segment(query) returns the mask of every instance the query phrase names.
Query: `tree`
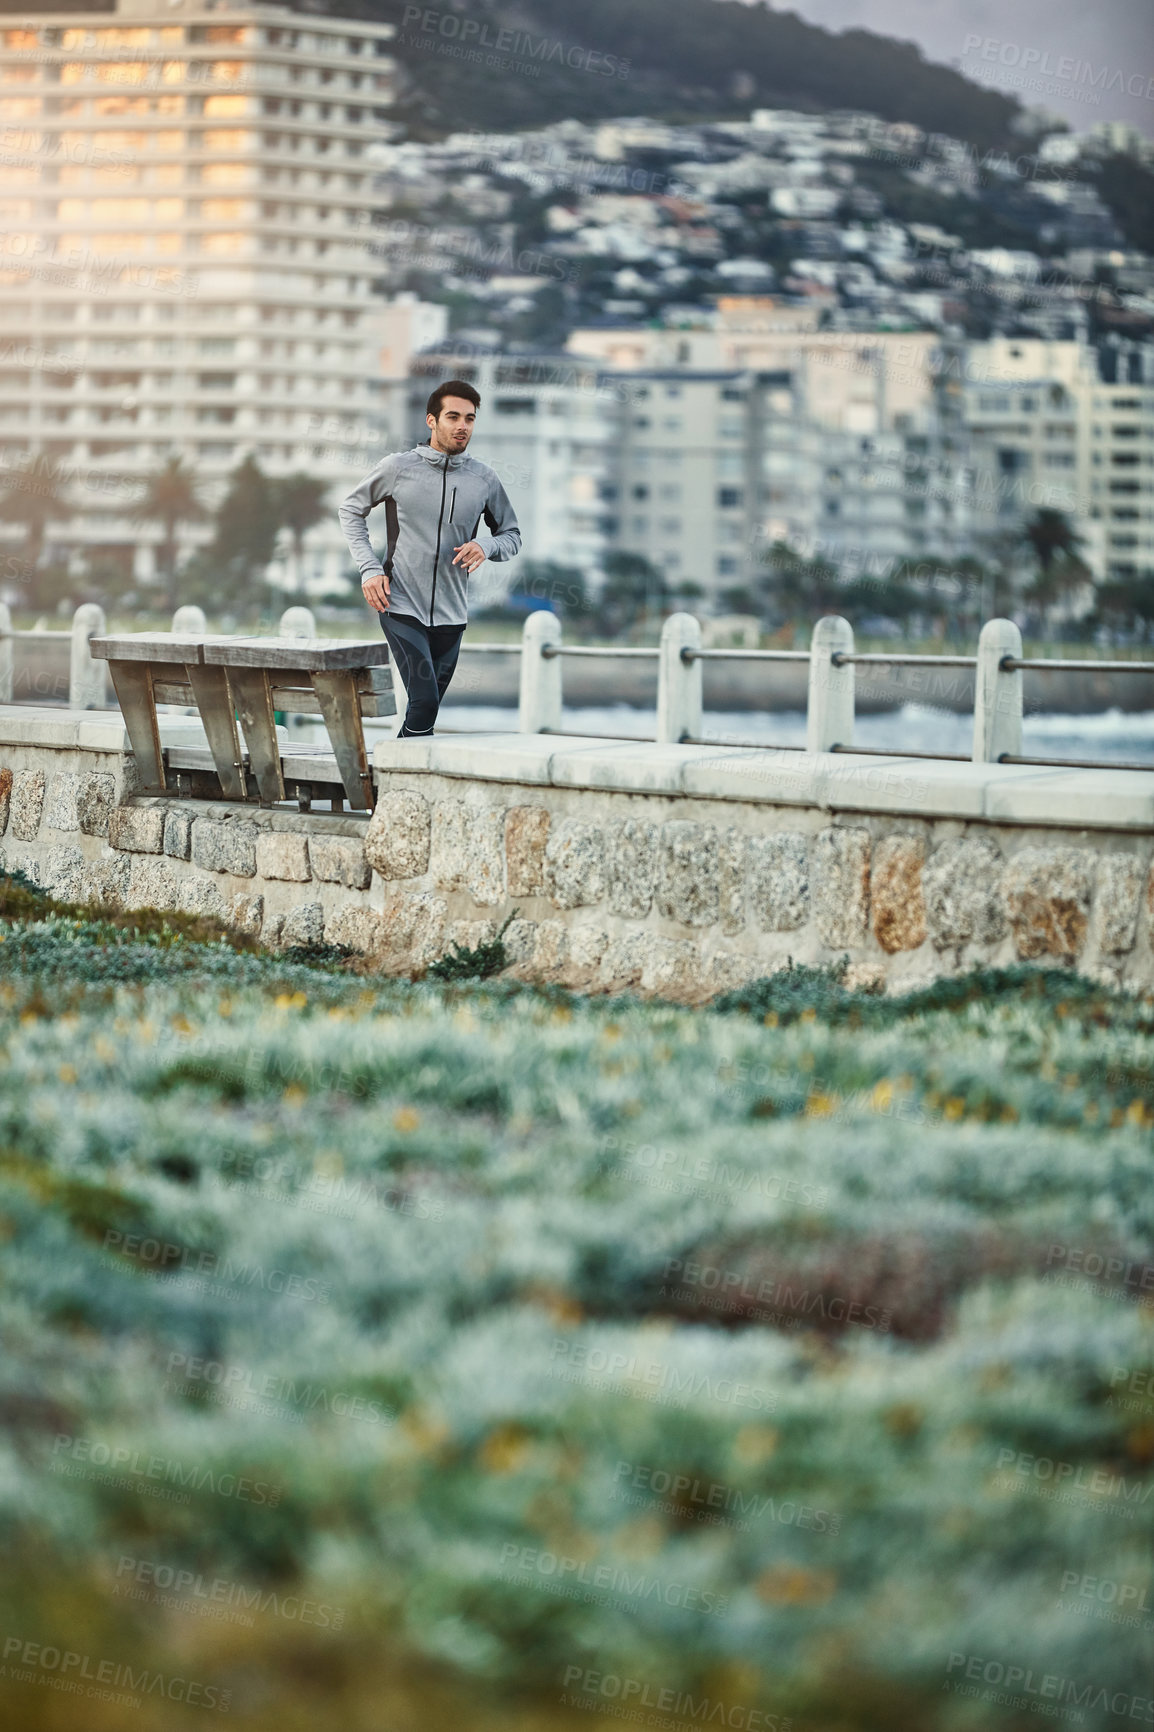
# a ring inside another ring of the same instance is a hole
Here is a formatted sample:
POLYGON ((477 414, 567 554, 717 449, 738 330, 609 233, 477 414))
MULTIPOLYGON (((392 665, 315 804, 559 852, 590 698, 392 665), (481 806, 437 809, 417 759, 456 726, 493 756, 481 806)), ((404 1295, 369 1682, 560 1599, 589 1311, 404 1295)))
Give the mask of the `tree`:
POLYGON ((279 522, 274 486, 250 454, 233 472, 227 494, 216 512, 214 539, 202 562, 211 570, 214 582, 226 600, 233 603, 250 598, 255 585, 263 581, 266 568, 273 557, 279 522))
POLYGON ((659 608, 668 599, 669 591, 664 575, 649 559, 636 553, 614 550, 605 559, 605 581, 598 599, 600 613, 606 630, 611 632, 627 629, 639 619, 647 617, 652 609, 659 608))
POLYGON ((808 559, 780 540, 763 554, 761 561, 765 575, 759 588, 765 590, 767 610, 785 621, 798 618, 809 621, 822 614, 841 611, 842 597, 838 570, 833 564, 820 558, 808 559))
POLYGON ((160 564, 166 590, 166 605, 171 612, 178 604, 176 577, 176 538, 180 524, 205 518, 206 512, 197 492, 194 472, 178 457, 173 456, 149 479, 136 513, 137 521, 161 524, 163 531, 160 564))
POLYGON ((0 499, 0 519, 23 524, 26 532, 26 557, 33 569, 41 564, 47 527, 53 519, 67 518, 72 515, 72 508, 65 495, 62 475, 58 467, 47 456, 37 455, 13 474, 0 499))
POLYGON ((1023 539, 1033 550, 1037 563, 1037 573, 1025 599, 1037 606, 1043 614, 1062 603, 1069 595, 1091 581, 1091 574, 1081 556, 1082 538, 1062 512, 1051 508, 1040 508, 1023 527, 1023 539))
POLYGON ((303 593, 303 541, 307 531, 328 516, 327 483, 302 472, 297 472, 287 477, 270 483, 278 526, 288 528, 292 549, 292 590, 299 595, 303 593))

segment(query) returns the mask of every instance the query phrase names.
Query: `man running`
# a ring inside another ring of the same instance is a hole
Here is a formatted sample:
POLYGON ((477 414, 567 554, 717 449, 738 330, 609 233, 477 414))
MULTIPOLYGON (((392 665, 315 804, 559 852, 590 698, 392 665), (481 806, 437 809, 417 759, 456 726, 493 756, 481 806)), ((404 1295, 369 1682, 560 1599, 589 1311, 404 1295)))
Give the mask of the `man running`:
POLYGON ((521 551, 521 533, 504 487, 493 469, 466 455, 481 397, 470 383, 452 379, 434 389, 427 403, 428 442, 386 458, 341 503, 338 515, 352 555, 362 575, 362 593, 376 610, 409 701, 398 737, 432 735, 438 710, 453 675, 467 618, 467 580, 485 560, 505 561, 521 551), (366 523, 368 512, 382 503, 386 510, 387 546, 383 563, 373 550, 366 523))

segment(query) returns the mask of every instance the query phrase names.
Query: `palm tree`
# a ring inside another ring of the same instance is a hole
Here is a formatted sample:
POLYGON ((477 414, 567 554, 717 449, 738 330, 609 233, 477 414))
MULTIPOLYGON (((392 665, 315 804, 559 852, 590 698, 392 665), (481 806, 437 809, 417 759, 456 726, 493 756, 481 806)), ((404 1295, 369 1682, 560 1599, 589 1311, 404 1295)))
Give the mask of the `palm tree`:
POLYGON ((1037 560, 1038 570, 1026 598, 1037 604, 1043 613, 1061 603, 1065 597, 1091 580, 1091 574, 1082 557, 1083 539, 1063 513, 1052 508, 1042 508, 1023 526, 1023 539, 1033 550, 1037 560))
POLYGON ((34 456, 21 470, 13 471, 0 499, 0 518, 24 524, 26 532, 26 553, 29 564, 34 568, 38 567, 42 557, 47 526, 51 520, 70 517, 73 509, 65 496, 62 475, 57 465, 44 455, 34 456))
POLYGON ((280 524, 289 530, 292 547, 292 590, 299 594, 303 592, 303 540, 307 531, 328 516, 327 483, 301 472, 297 472, 273 483, 275 511, 280 524))
POLYGON ((176 565, 177 531, 180 524, 205 518, 206 511, 197 493, 195 474, 178 456, 171 456, 159 471, 151 476, 136 512, 138 521, 160 523, 163 529, 160 565, 165 584, 167 607, 171 610, 177 606, 176 565))

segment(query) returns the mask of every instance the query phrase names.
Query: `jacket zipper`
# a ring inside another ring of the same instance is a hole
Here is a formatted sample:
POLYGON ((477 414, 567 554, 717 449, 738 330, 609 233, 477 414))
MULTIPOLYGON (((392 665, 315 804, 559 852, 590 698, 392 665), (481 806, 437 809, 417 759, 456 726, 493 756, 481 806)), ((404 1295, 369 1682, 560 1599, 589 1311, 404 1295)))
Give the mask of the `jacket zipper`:
POLYGON ((448 455, 447 453, 442 468, 442 486, 435 556, 433 566, 429 625, 431 629, 434 621, 437 576, 439 561, 447 479, 448 455))

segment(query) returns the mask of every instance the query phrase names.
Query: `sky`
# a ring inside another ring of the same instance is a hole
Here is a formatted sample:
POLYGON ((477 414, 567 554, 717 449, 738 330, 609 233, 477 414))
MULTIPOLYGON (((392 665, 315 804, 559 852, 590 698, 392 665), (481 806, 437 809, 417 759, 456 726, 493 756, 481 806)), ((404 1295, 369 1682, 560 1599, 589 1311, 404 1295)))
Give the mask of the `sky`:
POLYGON ((916 42, 928 59, 952 65, 969 78, 1018 95, 1027 106, 1040 106, 1060 115, 1079 133, 1104 120, 1122 120, 1154 138, 1154 0, 771 0, 777 10, 795 12, 807 21, 837 31, 857 27, 916 42), (1028 90, 1010 80, 1036 81, 1028 90))

